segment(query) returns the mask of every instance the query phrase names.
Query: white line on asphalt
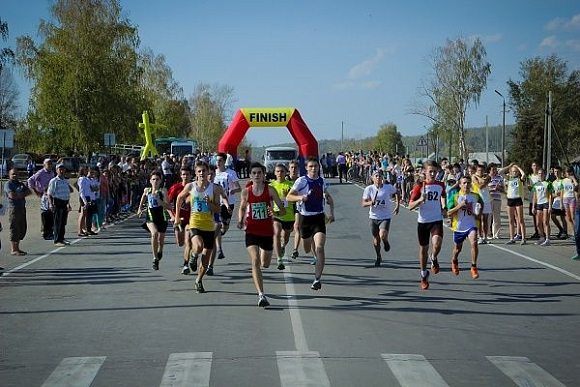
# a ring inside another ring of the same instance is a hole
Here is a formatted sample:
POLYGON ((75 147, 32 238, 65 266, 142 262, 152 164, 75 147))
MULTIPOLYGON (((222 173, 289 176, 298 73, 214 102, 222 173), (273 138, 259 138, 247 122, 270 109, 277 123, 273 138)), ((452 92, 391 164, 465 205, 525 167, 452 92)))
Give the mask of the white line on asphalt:
MULTIPOLYGON (((553 265, 534 258, 528 256, 524 254, 509 250, 509 249, 499 246, 495 244, 488 244, 493 247, 528 260, 539 264, 559 272, 565 275, 580 281, 580 277, 563 269, 553 265)), ((357 184, 352 184, 354 185, 364 190, 365 189, 357 184)), ((449 229, 449 226, 445 225, 444 226, 449 229)), ((405 208, 407 207, 402 207, 405 208)))
POLYGON ((174 353, 170 354, 160 386, 161 387, 183 387, 187 386, 198 387, 209 387, 212 359, 212 352, 194 352, 192 353, 174 353))
POLYGON ((314 351, 276 351, 277 363, 282 387, 330 387, 330 382, 326 373, 325 368, 319 353, 314 351))
POLYGON ((418 386, 427 387, 450 387, 432 365, 428 362, 424 356, 412 354, 381 354, 382 358, 384 359, 401 386, 402 387, 414 387, 418 386))
POLYGON ((560 382, 536 364, 532 363, 528 358, 524 357, 492 356, 485 357, 498 368, 516 384, 521 387, 539 387, 543 386, 558 387, 565 387, 565 385, 560 382))
POLYGON ((106 358, 104 355, 100 357, 72 357, 63 359, 57 367, 43 384, 42 387, 89 387, 106 358))
POLYGON ((294 285, 292 278, 290 265, 286 265, 286 270, 283 271, 284 275, 287 297, 287 298, 293 331, 296 349, 297 351, 308 352, 308 346, 302 322, 294 285))

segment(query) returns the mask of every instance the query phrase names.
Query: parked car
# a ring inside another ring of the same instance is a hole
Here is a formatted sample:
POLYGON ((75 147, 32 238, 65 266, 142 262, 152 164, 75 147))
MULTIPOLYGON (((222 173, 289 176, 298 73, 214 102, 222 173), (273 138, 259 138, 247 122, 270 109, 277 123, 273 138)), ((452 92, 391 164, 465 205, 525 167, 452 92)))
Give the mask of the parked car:
POLYGON ((13 168, 15 168, 19 170, 27 170, 28 163, 32 161, 32 157, 28 154, 18 154, 12 157, 12 164, 13 168))

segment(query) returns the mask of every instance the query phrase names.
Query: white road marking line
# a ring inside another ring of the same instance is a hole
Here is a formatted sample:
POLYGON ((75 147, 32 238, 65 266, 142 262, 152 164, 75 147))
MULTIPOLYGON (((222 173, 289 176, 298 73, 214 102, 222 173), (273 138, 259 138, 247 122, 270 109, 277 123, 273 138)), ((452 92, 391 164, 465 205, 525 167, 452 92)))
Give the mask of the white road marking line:
POLYGON ((89 387, 106 358, 104 355, 100 357, 72 357, 63 359, 59 365, 52 373, 47 380, 43 383, 42 387, 89 387))
POLYGON ((565 385, 560 382, 547 372, 537 365, 525 357, 493 356, 487 356, 487 359, 497 367, 517 385, 521 387, 565 387, 565 385))
POLYGON ((381 354, 382 358, 384 359, 401 386, 402 387, 414 387, 418 386, 425 387, 450 387, 435 369, 426 359, 423 355, 409 354, 381 354))
POLYGON ((314 351, 276 351, 278 368, 282 387, 330 387, 330 382, 326 373, 325 368, 319 353, 314 351))
POLYGON ((286 264, 286 270, 283 271, 284 275, 287 299, 295 343, 296 351, 307 352, 308 350, 308 346, 302 322, 294 285, 292 278, 290 265, 286 264))
POLYGON ((191 387, 208 387, 209 385, 212 361, 212 352, 195 352, 191 353, 174 353, 170 354, 160 386, 161 387, 191 387))

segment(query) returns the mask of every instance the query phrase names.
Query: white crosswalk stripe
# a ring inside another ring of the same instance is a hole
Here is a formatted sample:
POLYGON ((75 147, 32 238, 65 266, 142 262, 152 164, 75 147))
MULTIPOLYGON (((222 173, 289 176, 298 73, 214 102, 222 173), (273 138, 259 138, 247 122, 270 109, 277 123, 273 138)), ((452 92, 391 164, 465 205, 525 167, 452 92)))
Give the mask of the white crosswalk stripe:
POLYGON ((507 376, 514 381, 515 384, 521 387, 566 387, 564 385, 543 369, 525 357, 491 356, 487 356, 487 359, 491 362, 507 376))
POLYGON ((212 352, 194 352, 192 353, 176 353, 170 354, 165 370, 160 387, 209 387, 212 358, 212 352))
POLYGON ((314 351, 276 351, 278 369, 282 387, 330 387, 330 382, 326 373, 325 368, 319 353, 314 351))
POLYGON ((72 357, 63 359, 61 362, 41 387, 89 387, 97 374, 106 357, 102 356, 103 357, 72 357))
POLYGON ((427 360, 423 355, 411 354, 381 354, 382 358, 384 359, 401 386, 402 387, 414 387, 418 386, 427 387, 450 387, 436 370, 427 360))

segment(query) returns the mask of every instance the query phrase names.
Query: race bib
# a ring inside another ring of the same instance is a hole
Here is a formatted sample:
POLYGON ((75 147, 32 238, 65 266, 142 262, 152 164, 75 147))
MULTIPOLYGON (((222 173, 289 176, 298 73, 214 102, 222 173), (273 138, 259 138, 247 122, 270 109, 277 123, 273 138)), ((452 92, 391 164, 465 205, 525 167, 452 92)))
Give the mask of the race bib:
POLYGON ((269 218, 267 206, 265 202, 260 202, 258 203, 251 203, 252 219, 261 220, 269 218))
POLYGON ((207 202, 204 197, 199 196, 195 196, 194 198, 193 205, 193 211, 199 213, 209 213, 210 211, 209 206, 207 202))

